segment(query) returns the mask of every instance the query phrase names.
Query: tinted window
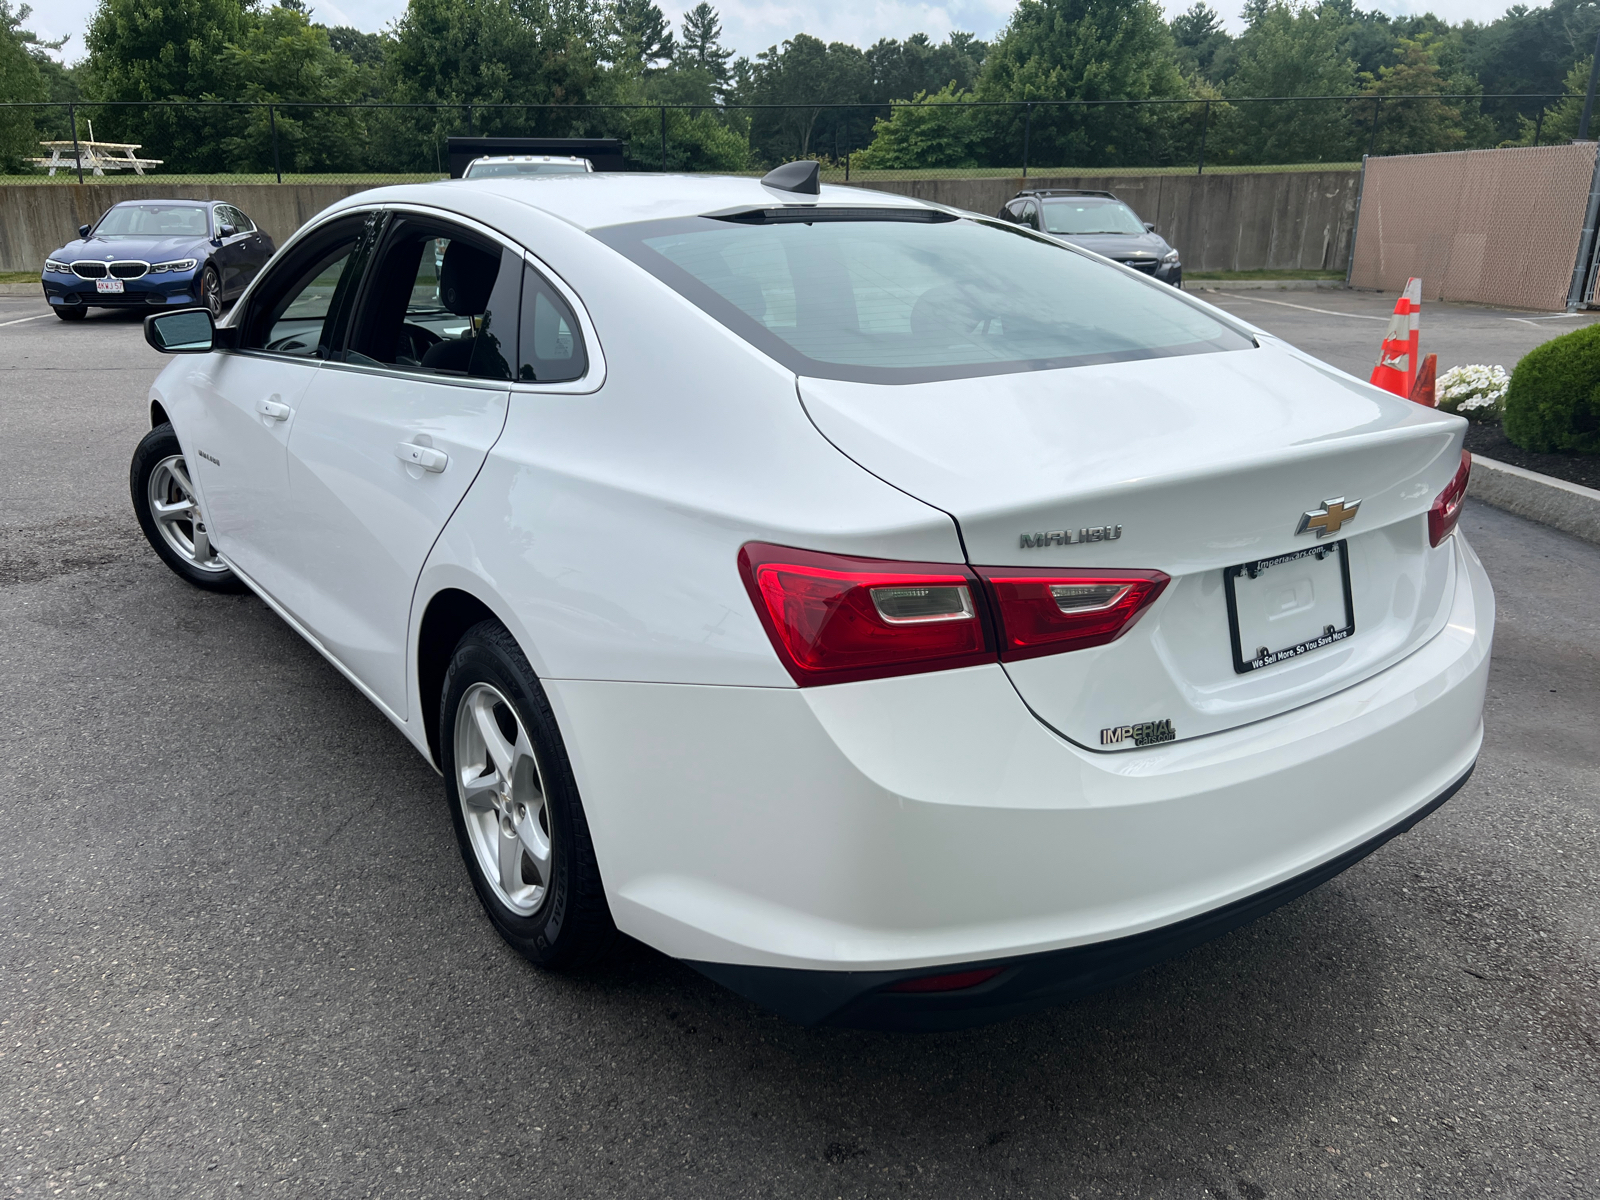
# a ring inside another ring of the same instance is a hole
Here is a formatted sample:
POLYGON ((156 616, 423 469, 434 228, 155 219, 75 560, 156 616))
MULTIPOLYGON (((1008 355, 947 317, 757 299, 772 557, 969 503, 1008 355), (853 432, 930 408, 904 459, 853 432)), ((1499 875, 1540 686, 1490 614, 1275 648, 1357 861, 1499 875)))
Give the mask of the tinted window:
POLYGON ((531 382, 562 382, 580 378, 587 370, 586 351, 576 319, 565 301, 537 271, 527 266, 524 276, 518 379, 531 382))
POLYGON ((312 234, 264 277, 252 297, 250 309, 241 323, 241 348, 262 350, 302 357, 327 357, 336 340, 340 314, 348 309, 348 299, 360 270, 364 244, 370 244, 381 225, 381 214, 338 221, 312 234))
POLYGON ((1253 342, 1164 285, 1148 283, 1014 226, 970 220, 831 220, 756 224, 694 218, 614 227, 595 233, 730 328, 799 374, 874 382, 908 382, 1248 348, 1253 342))
POLYGON ((135 204, 117 206, 106 214, 94 231, 96 237, 159 237, 182 236, 205 237, 209 232, 206 209, 202 206, 188 205, 135 204))
POLYGON ((347 361, 428 373, 510 380, 521 277, 520 258, 437 223, 407 218, 396 223, 370 271, 371 279, 351 336, 347 361))
POLYGON ((542 163, 536 162, 514 163, 495 163, 475 162, 470 164, 464 174, 465 178, 480 178, 533 175, 588 173, 588 169, 583 163, 542 163))
POLYGON ((1118 201, 1099 199, 1074 199, 1070 200, 1049 200, 1044 203, 1045 230, 1051 233, 1065 235, 1118 234, 1142 235, 1146 232, 1141 221, 1128 207, 1118 201))

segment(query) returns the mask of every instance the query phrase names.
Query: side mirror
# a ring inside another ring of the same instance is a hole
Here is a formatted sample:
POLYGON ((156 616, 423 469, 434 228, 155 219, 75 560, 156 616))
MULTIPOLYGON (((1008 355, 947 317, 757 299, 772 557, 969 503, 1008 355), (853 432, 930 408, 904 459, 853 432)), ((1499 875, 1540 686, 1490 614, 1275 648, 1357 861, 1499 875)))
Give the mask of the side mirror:
POLYGON ((79 236, 86 239, 89 235, 92 227, 86 223, 78 227, 79 236))
POLYGON ((155 349, 163 353, 206 353, 213 349, 216 338, 216 331, 211 313, 203 307, 149 315, 144 321, 145 340, 155 349))
POLYGON ((1156 225, 1152 222, 1144 222, 1143 225, 1147 232, 1152 233, 1156 233, 1156 225))
POLYGON ((219 237, 226 238, 234 236, 237 232, 236 228, 230 224, 224 224, 219 227, 219 237))

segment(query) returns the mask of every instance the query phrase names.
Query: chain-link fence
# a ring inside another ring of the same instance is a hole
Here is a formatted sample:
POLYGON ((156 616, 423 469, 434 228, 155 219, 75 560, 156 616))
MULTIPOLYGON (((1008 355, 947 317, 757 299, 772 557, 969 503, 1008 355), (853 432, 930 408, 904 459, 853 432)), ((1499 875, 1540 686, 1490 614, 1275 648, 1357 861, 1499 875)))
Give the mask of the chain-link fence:
POLYGON ((443 178, 449 173, 448 140, 451 136, 600 137, 620 140, 625 170, 758 172, 793 158, 820 158, 827 179, 856 182, 989 176, 1026 177, 1104 172, 1198 173, 1357 163, 1363 154, 1423 153, 1501 144, 1509 127, 1530 144, 1545 142, 1544 114, 1560 95, 1423 94, 1093 101, 838 103, 803 105, 513 105, 191 101, 0 104, 0 183, 91 182, 149 176, 171 183, 380 183, 443 178))

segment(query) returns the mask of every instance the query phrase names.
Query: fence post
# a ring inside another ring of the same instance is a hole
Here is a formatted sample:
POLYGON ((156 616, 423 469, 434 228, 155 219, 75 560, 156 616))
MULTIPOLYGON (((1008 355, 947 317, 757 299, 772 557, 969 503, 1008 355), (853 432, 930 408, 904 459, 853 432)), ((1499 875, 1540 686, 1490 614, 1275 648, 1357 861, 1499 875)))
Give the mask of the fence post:
POLYGON ((83 185, 83 172, 75 118, 75 104, 69 103, 69 120, 71 124, 74 150, 74 156, 79 184, 83 185))
POLYGON ((465 110, 465 118, 466 136, 470 137, 473 136, 473 120, 472 105, 469 103, 464 106, 465 110))
POLYGON ((278 136, 275 120, 275 105, 268 104, 271 132, 274 168, 277 183, 281 184, 282 180, 278 136))
POLYGON ((1539 147, 1542 131, 1542 122, 1545 110, 1541 109, 1536 119, 1536 126, 1534 147, 1539 147))
POLYGON ((1375 98, 1374 114, 1369 137, 1369 145, 1367 156, 1375 155, 1375 144, 1380 120, 1383 97, 1380 95, 1375 98))
POLYGON ((851 151, 846 151, 846 168, 845 181, 846 183, 850 182, 850 167, 851 151))
POLYGON ((1026 109, 1023 153, 1022 160, 1022 177, 1025 182, 1028 176, 1028 167, 1031 133, 1031 118, 1033 107, 1032 102, 1027 102, 1026 109))
POLYGON ((1199 148, 1197 175, 1203 175, 1206 140, 1209 122, 1209 111, 1211 102, 1207 100, 1204 104, 1202 131, 1199 148))
POLYGON ((663 103, 660 107, 661 166, 661 172, 665 172, 667 168, 667 130, 666 107, 663 103))
POLYGON ((1600 216, 1600 145, 1597 145, 1596 159, 1577 258, 1567 300, 1566 311, 1572 314, 1578 310, 1584 299, 1594 251, 1597 216, 1600 216))
POLYGON ((1368 156, 1364 155, 1362 159, 1361 169, 1358 184, 1358 194, 1347 266, 1345 286, 1349 288, 1353 272, 1353 266, 1357 240, 1359 233, 1359 225, 1362 205, 1364 197, 1364 185, 1368 156))

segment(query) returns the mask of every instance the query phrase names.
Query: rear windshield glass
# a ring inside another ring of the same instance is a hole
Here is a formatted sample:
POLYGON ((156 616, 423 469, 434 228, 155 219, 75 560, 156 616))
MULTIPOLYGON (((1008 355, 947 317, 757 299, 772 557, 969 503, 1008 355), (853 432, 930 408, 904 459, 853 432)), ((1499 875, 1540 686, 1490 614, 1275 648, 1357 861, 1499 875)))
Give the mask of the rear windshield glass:
POLYGON ((972 221, 835 220, 750 224, 700 217, 608 227, 594 233, 738 334, 800 375, 868 382, 906 383, 1248 348, 1254 343, 1170 289, 1004 224, 972 221))
POLYGON ((465 171, 464 177, 475 178, 502 177, 506 176, 587 173, 587 169, 582 163, 540 163, 536 162, 514 163, 495 163, 473 162, 465 171))
POLYGON ((1042 205, 1045 230, 1051 233, 1063 235, 1117 234, 1140 235, 1146 233, 1141 220, 1121 202, 1095 199, 1076 200, 1047 200, 1042 205))
POLYGON ((96 237, 168 237, 172 236, 205 237, 209 231, 205 208, 197 206, 140 204, 119 206, 110 210, 94 230, 96 237))

